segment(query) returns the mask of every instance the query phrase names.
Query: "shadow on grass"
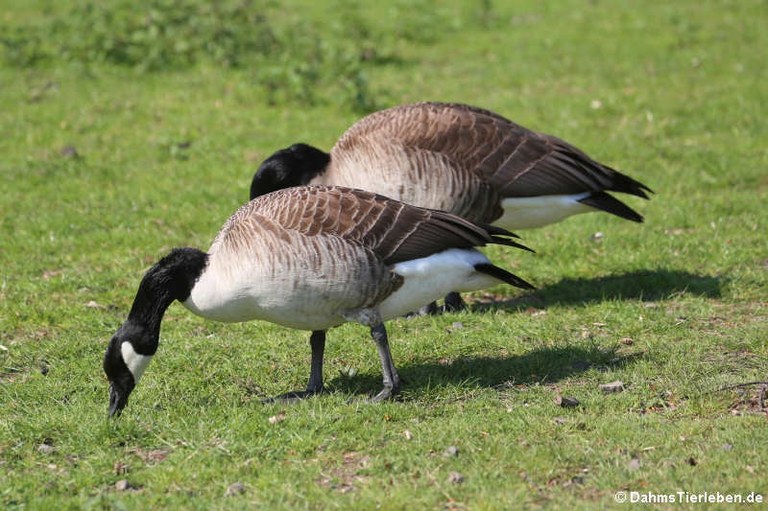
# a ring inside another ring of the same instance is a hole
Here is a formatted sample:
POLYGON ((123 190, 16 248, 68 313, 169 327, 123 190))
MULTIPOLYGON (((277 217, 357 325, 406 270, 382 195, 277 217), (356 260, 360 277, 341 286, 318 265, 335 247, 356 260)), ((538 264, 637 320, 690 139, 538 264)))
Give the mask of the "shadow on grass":
POLYGON ((610 300, 629 300, 652 301, 666 299, 676 295, 684 294, 714 298, 721 297, 721 288, 724 283, 723 278, 704 275, 699 275, 683 271, 669 270, 647 270, 596 278, 564 279, 556 283, 542 287, 533 293, 507 300, 476 302, 470 306, 473 312, 484 312, 489 310, 502 309, 512 311, 523 310, 530 307, 543 308, 554 305, 581 305, 610 300))
MULTIPOLYGON (((642 354, 619 355, 614 349, 574 347, 557 347, 536 349, 521 355, 500 358, 494 357, 464 357, 451 361, 434 361, 405 364, 399 367, 395 359, 395 364, 403 381, 403 389, 410 391, 418 391, 431 387, 453 385, 484 387, 503 389, 514 385, 551 384, 573 375, 580 374, 590 369, 610 369, 634 363, 642 354)), ((329 389, 349 393, 369 393, 380 390, 382 384, 381 375, 376 373, 351 376, 340 374, 328 382, 329 389)))

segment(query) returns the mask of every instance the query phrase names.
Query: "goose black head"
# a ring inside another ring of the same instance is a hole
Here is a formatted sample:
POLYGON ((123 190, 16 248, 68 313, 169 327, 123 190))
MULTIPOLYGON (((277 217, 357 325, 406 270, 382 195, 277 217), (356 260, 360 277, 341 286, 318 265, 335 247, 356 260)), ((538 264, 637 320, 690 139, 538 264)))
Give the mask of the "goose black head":
POLYGON ((140 346, 147 346, 153 344, 147 337, 144 329, 137 325, 127 321, 111 339, 104 357, 103 366, 106 375, 110 383, 109 392, 109 416, 119 415, 127 404, 128 398, 150 361, 153 354, 142 354, 137 351, 134 342, 140 346))
POLYGON ((316 148, 306 144, 298 143, 274 153, 262 163, 253 178, 250 193, 250 199, 281 189, 308 184, 313 178, 324 172, 330 161, 330 155, 316 148))
POLYGON ((103 368, 110 383, 109 393, 110 399, 109 412, 110 416, 119 415, 127 403, 129 397, 148 365, 159 344, 160 323, 167 308, 175 300, 183 301, 189 297, 192 288, 207 264, 207 254, 199 250, 191 248, 176 248, 147 271, 141 282, 127 319, 110 340, 104 357, 103 368))

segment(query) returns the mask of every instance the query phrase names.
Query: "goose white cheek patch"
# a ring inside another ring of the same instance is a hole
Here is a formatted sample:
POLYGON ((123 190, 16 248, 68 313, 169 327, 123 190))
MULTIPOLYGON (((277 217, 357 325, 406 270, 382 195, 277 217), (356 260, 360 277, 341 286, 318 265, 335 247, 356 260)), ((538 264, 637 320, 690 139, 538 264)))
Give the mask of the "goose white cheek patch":
POLYGON ((130 371, 134 379, 134 383, 137 383, 145 371, 151 360, 152 356, 138 354, 134 349, 130 342, 123 342, 121 346, 121 352, 124 362, 130 371))

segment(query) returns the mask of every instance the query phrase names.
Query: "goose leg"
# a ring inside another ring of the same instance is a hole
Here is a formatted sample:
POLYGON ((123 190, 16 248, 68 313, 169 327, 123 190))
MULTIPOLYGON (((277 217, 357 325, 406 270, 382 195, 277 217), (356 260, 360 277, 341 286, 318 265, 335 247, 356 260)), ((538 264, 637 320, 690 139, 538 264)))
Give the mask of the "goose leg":
POLYGON ((294 391, 279 395, 273 398, 265 399, 264 403, 279 402, 291 402, 306 398, 316 394, 324 392, 323 377, 323 366, 324 350, 326 335, 326 331, 313 331, 310 337, 311 354, 311 359, 310 374, 306 390, 302 391, 294 391))
POLYGON ((391 399, 400 391, 400 380, 393 362, 388 342, 386 330, 383 323, 381 323, 371 328, 371 335, 376 345, 378 354, 382 365, 383 381, 383 389, 375 396, 371 398, 371 402, 378 402, 391 399))
POLYGON ((461 311, 466 309, 466 305, 462 298, 460 294, 455 292, 451 292, 445 296, 444 301, 444 311, 449 312, 454 312, 461 311))
POLYGON ((444 304, 442 308, 437 307, 436 302, 432 302, 420 308, 417 312, 408 316, 419 316, 438 315, 443 312, 456 312, 466 310, 466 305, 459 293, 452 292, 444 297, 444 304))
POLYGON ((326 336, 326 331, 313 331, 310 337, 310 344, 312 353, 311 360, 310 376, 307 385, 306 392, 308 395, 320 393, 324 392, 323 377, 323 369, 324 351, 326 336))

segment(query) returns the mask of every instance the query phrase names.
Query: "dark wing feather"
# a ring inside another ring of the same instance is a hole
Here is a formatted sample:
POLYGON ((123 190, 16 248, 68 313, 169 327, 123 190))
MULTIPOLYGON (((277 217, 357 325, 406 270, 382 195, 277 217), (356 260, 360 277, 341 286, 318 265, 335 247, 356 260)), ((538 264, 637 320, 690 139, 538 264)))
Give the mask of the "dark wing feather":
POLYGON ((285 189, 259 197, 244 207, 238 215, 263 216, 285 229, 298 231, 308 236, 323 234, 338 236, 366 247, 388 264, 424 257, 451 248, 467 248, 494 243, 522 246, 506 238, 513 235, 502 229, 492 227, 492 232, 485 228, 448 213, 420 208, 365 191, 333 186, 307 186, 285 189))

